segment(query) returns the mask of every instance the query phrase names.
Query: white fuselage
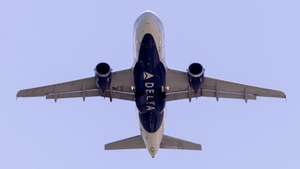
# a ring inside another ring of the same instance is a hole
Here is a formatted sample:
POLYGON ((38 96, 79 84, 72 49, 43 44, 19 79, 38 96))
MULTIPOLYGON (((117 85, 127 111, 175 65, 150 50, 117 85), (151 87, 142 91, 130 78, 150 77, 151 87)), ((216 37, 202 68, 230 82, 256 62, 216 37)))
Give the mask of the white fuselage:
MULTIPOLYGON (((148 11, 146 11, 139 16, 134 25, 134 62, 133 66, 137 62, 139 54, 140 46, 142 40, 145 34, 151 34, 154 38, 158 51, 160 60, 164 65, 166 68, 165 58, 164 37, 164 31, 162 23, 158 17, 152 12, 148 11)), ((161 125, 159 128, 156 132, 150 133, 146 131, 140 123, 140 126, 141 134, 143 138, 145 145, 152 157, 154 157, 160 146, 163 135, 164 127, 164 123, 163 121, 161 125)))

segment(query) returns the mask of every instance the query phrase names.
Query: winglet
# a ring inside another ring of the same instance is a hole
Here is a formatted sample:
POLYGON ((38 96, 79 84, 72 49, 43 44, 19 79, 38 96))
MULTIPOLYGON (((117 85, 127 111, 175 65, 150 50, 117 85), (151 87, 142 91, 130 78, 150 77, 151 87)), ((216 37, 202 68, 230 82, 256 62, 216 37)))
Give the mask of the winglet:
POLYGON ((21 97, 21 90, 19 90, 16 95, 17 99, 19 97, 21 97))
POLYGON ((282 98, 285 98, 286 100, 287 97, 285 93, 281 91, 280 90, 282 98))

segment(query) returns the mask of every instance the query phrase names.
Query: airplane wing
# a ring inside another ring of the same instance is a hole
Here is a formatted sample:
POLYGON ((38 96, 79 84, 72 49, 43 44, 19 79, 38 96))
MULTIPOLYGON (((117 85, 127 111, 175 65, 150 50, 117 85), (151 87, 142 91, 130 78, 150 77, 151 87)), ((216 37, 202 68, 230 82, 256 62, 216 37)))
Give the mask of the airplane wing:
POLYGON ((96 77, 91 77, 78 80, 72 81, 56 84, 45 86, 34 88, 21 90, 17 93, 17 97, 31 97, 46 96, 46 99, 52 99, 56 100, 62 98, 67 98, 82 97, 84 101, 86 97, 99 96, 107 97, 111 99, 113 98, 134 101, 134 93, 131 89, 131 86, 134 86, 132 70, 128 69, 119 71, 113 72, 112 71, 111 88, 103 92, 97 88, 96 81, 96 77))
POLYGON ((236 83, 207 77, 205 77, 200 89, 198 93, 195 93, 189 86, 188 77, 186 72, 179 71, 170 69, 167 69, 167 75, 166 82, 168 87, 166 99, 169 101, 183 99, 189 99, 202 96, 209 97, 214 97, 218 100, 220 98, 225 98, 242 99, 246 101, 249 100, 255 100, 257 96, 268 97, 286 98, 286 95, 282 91, 263 88, 236 83))

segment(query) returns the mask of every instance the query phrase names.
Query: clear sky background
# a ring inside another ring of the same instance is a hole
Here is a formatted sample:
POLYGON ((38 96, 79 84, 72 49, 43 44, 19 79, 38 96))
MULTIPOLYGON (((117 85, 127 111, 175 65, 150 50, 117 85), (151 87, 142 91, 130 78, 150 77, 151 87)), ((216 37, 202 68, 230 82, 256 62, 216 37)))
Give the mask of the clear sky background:
POLYGON ((128 168, 163 168, 242 169, 300 169, 300 161, 299 61, 300 54, 300 2, 289 0, 284 1, 274 0, 206 0, 177 2, 156 0, 148 1, 101 1, 97 0, 75 1, 64 1, 58 0, 44 1, 2 0, 0 4, 0 55, 1 59, 0 72, 1 77, 0 130, 0 169, 71 169, 128 168), (287 95, 288 99, 259 98, 246 104, 241 100, 220 99, 219 103, 212 98, 200 98, 190 103, 186 100, 168 103, 166 108, 165 129, 166 134, 203 144, 203 151, 160 150, 153 160, 146 150, 104 151, 104 144, 139 134, 137 110, 134 103, 116 100, 112 103, 99 97, 89 98, 84 102, 80 99, 58 100, 57 104, 43 98, 15 98, 16 92, 20 89, 83 78, 94 75, 93 69, 97 63, 105 61, 115 70, 131 67, 133 60, 133 47, 132 34, 134 21, 143 11, 149 9, 155 11, 164 23, 166 38, 166 59, 169 67, 185 70, 191 62, 199 62, 205 66, 207 76, 253 85, 283 90, 287 95))

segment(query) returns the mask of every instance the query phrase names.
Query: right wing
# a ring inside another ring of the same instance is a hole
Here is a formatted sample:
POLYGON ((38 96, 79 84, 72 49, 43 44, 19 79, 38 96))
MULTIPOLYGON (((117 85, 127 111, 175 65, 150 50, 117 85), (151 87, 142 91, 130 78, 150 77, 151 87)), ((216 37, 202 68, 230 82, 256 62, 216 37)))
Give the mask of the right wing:
POLYGON ((45 86, 34 88, 21 90, 17 93, 17 97, 31 97, 46 96, 47 99, 54 99, 56 100, 60 98, 68 98, 81 97, 85 100, 85 97, 100 96, 119 99, 134 101, 134 93, 131 89, 133 85, 134 87, 132 69, 128 69, 120 71, 112 72, 111 83, 111 88, 103 92, 96 87, 96 81, 95 77, 91 77, 73 81, 62 83, 45 86))
POLYGON ((167 101, 183 99, 190 99, 196 97, 204 96, 209 97, 214 97, 218 100, 220 98, 224 98, 243 99, 246 101, 250 99, 254 100, 257 96, 268 97, 286 98, 286 95, 282 91, 270 89, 263 88, 247 85, 232 82, 206 77, 204 77, 204 80, 198 93, 195 93, 189 86, 188 77, 186 72, 179 71, 170 69, 168 69, 167 74, 167 85, 169 89, 167 92, 167 98, 166 96, 167 101))

